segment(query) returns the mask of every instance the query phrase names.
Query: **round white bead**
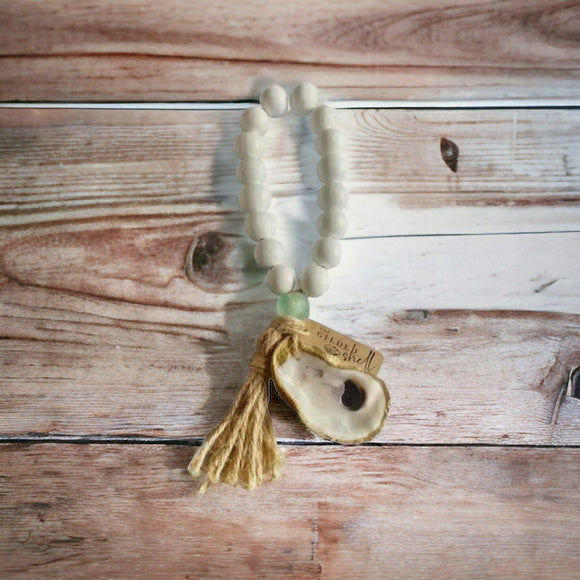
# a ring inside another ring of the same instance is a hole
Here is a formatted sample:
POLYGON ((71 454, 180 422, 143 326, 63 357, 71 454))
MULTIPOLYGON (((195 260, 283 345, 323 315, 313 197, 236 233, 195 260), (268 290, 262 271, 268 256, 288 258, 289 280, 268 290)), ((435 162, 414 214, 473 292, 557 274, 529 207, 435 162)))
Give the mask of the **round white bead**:
POLYGON ((347 229, 347 220, 346 216, 342 211, 335 209, 323 211, 317 222, 317 229, 320 236, 324 238, 327 237, 337 239, 343 237, 347 229))
POLYGON ((317 107, 310 113, 309 118, 310 127, 314 134, 318 135, 322 132, 333 127, 335 120, 335 113, 333 108, 327 105, 322 105, 317 107))
POLYGON ((332 181, 322 186, 318 194, 318 201, 319 207, 323 210, 344 208, 347 204, 348 200, 348 191, 342 183, 338 181, 332 181))
POLYGON ((238 196, 238 201, 241 208, 247 212, 264 211, 269 207, 271 199, 270 193, 266 187, 263 184, 253 183, 244 186, 238 196))
POLYGON ((253 131, 251 132, 242 132, 236 139, 234 145, 234 150, 237 157, 241 159, 248 156, 253 157, 261 157, 264 151, 264 144, 260 135, 253 131))
POLYGON ((267 132, 269 124, 268 116, 261 106, 253 106, 246 109, 241 116, 240 125, 243 132, 256 132, 261 135, 263 135, 267 132))
POLYGON ((317 106, 318 100, 318 90, 316 86, 309 82, 305 82, 295 88, 290 95, 289 99, 292 110, 298 116, 306 116, 317 106))
POLYGON ((318 152, 322 156, 330 154, 339 154, 341 150, 343 142, 340 131, 337 129, 329 128, 331 129, 326 129, 319 133, 315 145, 318 152))
POLYGON ((279 295, 287 293, 293 290, 296 276, 294 269, 292 267, 285 265, 279 265, 272 268, 269 272, 267 278, 267 282, 268 286, 272 292, 279 295))
POLYGON ((317 166, 317 175, 321 182, 326 183, 333 181, 341 181, 344 179, 346 172, 341 157, 335 154, 330 154, 322 157, 317 166))
POLYGON ((288 97, 284 88, 279 85, 274 85, 262 91, 260 98, 261 105, 265 112, 271 117, 282 117, 288 110, 288 97))
POLYGON ((258 241, 273 236, 276 230, 276 222, 274 214, 269 212, 257 211, 249 214, 246 218, 244 224, 244 229, 247 236, 254 241, 258 241))
POLYGON ((236 176, 239 182, 243 184, 247 184, 256 183, 261 184, 265 181, 267 172, 265 165, 261 159, 257 157, 246 157, 239 162, 236 172, 236 176))
POLYGON ((336 240, 332 238, 319 238, 314 244, 312 250, 312 256, 315 263, 325 268, 334 268, 339 264, 342 256, 341 244, 336 240))
POLYGON ((316 264, 311 264, 303 269, 300 275, 300 287, 308 296, 315 297, 321 296, 323 294, 329 289, 329 283, 328 274, 326 269, 316 264))
POLYGON ((285 257, 285 251, 284 247, 280 241, 273 238, 268 237, 259 241, 254 248, 254 257, 257 264, 265 268, 271 268, 280 265, 283 261, 285 257))

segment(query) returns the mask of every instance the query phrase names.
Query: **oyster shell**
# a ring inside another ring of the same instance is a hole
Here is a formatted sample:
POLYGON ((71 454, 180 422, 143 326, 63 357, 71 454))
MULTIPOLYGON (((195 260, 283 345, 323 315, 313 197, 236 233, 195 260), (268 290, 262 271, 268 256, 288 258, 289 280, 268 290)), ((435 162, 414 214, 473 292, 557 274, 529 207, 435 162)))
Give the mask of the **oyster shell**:
POLYGON ((322 352, 298 350, 294 355, 286 345, 277 349, 272 358, 272 372, 277 392, 298 414, 300 418, 308 428, 320 436, 340 443, 351 444, 361 443, 369 440, 381 430, 388 412, 389 395, 384 382, 371 374, 348 366, 328 357, 322 352))

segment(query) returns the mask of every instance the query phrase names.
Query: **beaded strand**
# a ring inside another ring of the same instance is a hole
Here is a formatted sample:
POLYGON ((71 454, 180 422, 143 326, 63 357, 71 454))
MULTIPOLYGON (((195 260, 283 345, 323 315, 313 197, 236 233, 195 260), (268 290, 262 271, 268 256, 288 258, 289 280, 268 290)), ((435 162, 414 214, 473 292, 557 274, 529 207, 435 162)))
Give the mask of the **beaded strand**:
POLYGON ((334 110, 327 104, 318 105, 318 88, 307 82, 296 87, 289 97, 283 87, 275 85, 265 89, 260 96, 260 105, 250 107, 243 112, 240 122, 242 132, 237 138, 234 146, 235 154, 240 160, 236 172, 237 179, 243 186, 238 198, 241 209, 248 213, 244 225, 246 235, 257 243, 254 249, 254 257, 258 265, 268 269, 267 282, 269 289, 279 296, 278 312, 304 318, 308 316, 308 297, 319 297, 329 289, 328 269, 336 267, 341 259, 341 246, 338 240, 346 234, 347 220, 344 210, 348 200, 348 192, 343 183, 345 176, 344 164, 341 155, 341 136, 334 122, 334 110), (317 175, 322 184, 318 194, 318 205, 322 211, 317 222, 317 230, 320 237, 312 246, 312 262, 301 271, 298 281, 294 268, 286 263, 286 251, 282 243, 274 237, 276 230, 276 217, 268 210, 271 200, 271 196, 265 184, 267 173, 262 158, 264 150, 263 137, 269 129, 269 117, 276 118, 284 116, 290 110, 299 117, 308 116, 310 127, 316 137, 316 148, 321 157, 317 167, 317 175))

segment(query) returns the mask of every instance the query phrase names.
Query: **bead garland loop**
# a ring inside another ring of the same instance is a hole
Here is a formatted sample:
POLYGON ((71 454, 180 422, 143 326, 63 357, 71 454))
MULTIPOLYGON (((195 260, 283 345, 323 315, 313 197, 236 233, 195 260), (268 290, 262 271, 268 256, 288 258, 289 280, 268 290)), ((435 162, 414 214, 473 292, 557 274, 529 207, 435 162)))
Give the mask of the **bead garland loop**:
POLYGON ((341 139, 340 132, 335 125, 334 109, 327 104, 319 104, 318 88, 311 83, 307 82, 296 87, 288 97, 283 87, 276 84, 267 88, 260 94, 260 105, 250 107, 243 112, 240 122, 242 132, 237 138, 234 146, 235 154, 240 160, 235 174, 243 187, 238 197, 240 207, 248 213, 244 225, 247 236, 255 242, 254 257, 258 265, 268 269, 267 284, 271 291, 279 295, 278 313, 291 315, 303 319, 309 317, 308 297, 319 297, 329 289, 328 269, 336 267, 341 259, 341 246, 338 240, 346 234, 347 218, 344 212, 348 199, 348 192, 343 183, 345 176, 345 168, 341 153, 341 139), (310 127, 316 137, 316 148, 321 157, 317 167, 317 175, 322 184, 318 194, 318 204, 322 211, 317 222, 317 230, 320 237, 312 246, 312 262, 301 271, 297 278, 294 268, 286 263, 286 251, 282 243, 274 237, 276 230, 276 217, 268 211, 271 196, 265 184, 267 173, 262 157, 264 150, 263 137, 269 129, 269 118, 281 118, 290 110, 299 117, 308 117, 310 127))
POLYGON ((345 169, 341 154, 341 137, 334 120, 334 111, 329 105, 319 103, 318 89, 309 82, 295 88, 290 95, 279 85, 270 86, 261 93, 259 106, 252 106, 243 112, 240 123, 242 132, 235 141, 234 149, 239 161, 236 174, 243 187, 239 194, 239 204, 247 214, 243 229, 255 243, 254 256, 258 265, 268 269, 267 285, 278 297, 278 314, 260 336, 246 378, 239 388, 230 409, 209 433, 189 464, 188 471, 195 478, 203 478, 198 493, 203 494, 210 485, 221 481, 251 489, 279 476, 283 462, 268 409, 273 388, 295 410, 302 421, 313 433, 341 444, 357 444, 372 439, 383 426, 389 407, 389 395, 385 384, 377 376, 383 356, 374 349, 309 319, 309 297, 322 296, 329 288, 328 269, 336 267, 342 258, 340 240, 347 230, 347 219, 344 211, 349 195, 344 185, 345 169), (288 261, 284 245, 276 237, 276 218, 269 210, 271 196, 266 186, 267 170, 262 158, 264 147, 263 137, 267 132, 271 118, 284 117, 289 111, 308 120, 316 139, 316 148, 321 157, 316 171, 322 186, 317 194, 321 212, 316 224, 320 237, 312 245, 312 260, 298 275, 288 261))

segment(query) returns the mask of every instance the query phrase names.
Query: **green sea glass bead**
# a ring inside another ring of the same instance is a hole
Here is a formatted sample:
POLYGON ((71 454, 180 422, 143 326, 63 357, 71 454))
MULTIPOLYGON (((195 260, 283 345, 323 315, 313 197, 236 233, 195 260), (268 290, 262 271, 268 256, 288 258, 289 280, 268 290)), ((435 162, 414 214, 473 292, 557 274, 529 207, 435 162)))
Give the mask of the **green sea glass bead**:
POLYGON ((288 292, 290 293, 283 294, 279 296, 277 307, 277 311, 280 316, 291 316, 300 319, 307 319, 309 315, 309 305, 308 296, 301 292, 288 292))

